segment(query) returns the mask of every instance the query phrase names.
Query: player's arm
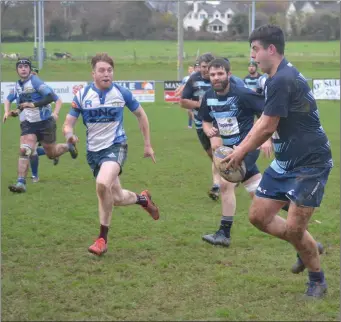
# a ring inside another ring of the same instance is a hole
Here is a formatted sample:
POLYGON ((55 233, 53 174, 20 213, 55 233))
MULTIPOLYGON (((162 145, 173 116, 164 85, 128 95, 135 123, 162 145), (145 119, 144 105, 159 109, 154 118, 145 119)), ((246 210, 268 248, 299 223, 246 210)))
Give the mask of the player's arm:
POLYGON ((151 144, 150 131, 149 121, 147 115, 144 110, 140 104, 135 98, 130 91, 126 90, 127 89, 122 89, 122 93, 126 103, 126 105, 131 112, 135 115, 138 121, 141 132, 143 136, 144 142, 144 157, 150 157, 153 161, 155 164, 155 154, 154 152, 151 144))
POLYGON ((192 79, 190 78, 187 82, 184 87, 180 101, 180 105, 182 108, 189 109, 195 109, 200 108, 200 101, 193 101, 192 99, 193 91, 194 91, 192 79))
POLYGON ((16 116, 19 114, 15 111, 12 111, 10 110, 11 104, 17 97, 17 94, 14 89, 13 89, 7 97, 4 102, 4 111, 3 122, 6 122, 7 118, 12 116, 16 116))
POLYGON ((63 125, 63 134, 67 142, 70 143, 74 144, 78 142, 78 138, 74 133, 74 128, 77 122, 78 118, 81 113, 82 108, 80 103, 79 102, 78 95, 75 95, 75 96, 72 103, 71 104, 71 108, 68 114, 67 115, 63 125))
POLYGON ((217 135, 218 133, 218 129, 213 126, 213 122, 214 120, 210 113, 209 107, 207 105, 207 98, 206 93, 205 93, 202 98, 199 111, 199 116, 202 118, 203 122, 202 121, 203 126, 203 130, 207 137, 211 138, 217 135))

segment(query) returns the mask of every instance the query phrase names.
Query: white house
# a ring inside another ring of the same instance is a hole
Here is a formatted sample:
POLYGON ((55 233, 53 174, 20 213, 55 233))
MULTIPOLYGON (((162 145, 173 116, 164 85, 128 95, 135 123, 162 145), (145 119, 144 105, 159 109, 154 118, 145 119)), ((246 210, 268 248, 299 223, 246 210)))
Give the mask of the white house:
POLYGON ((235 4, 231 2, 209 1, 192 1, 192 5, 189 10, 184 17, 183 24, 184 22, 184 28, 187 29, 191 28, 195 30, 195 31, 199 31, 206 18, 208 22, 207 31, 215 33, 226 32, 233 16, 238 10, 235 4))

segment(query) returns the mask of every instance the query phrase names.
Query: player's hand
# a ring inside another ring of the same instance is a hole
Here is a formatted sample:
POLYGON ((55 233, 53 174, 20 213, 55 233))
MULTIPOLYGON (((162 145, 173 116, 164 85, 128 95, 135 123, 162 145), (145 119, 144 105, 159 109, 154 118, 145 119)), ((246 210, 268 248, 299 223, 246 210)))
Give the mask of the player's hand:
POLYGON ((206 134, 208 138, 211 138, 217 135, 218 135, 219 132, 217 128, 213 127, 206 133, 206 134))
POLYGON ((25 103, 21 103, 19 106, 20 109, 31 108, 35 108, 34 104, 31 102, 23 102, 25 103))
POLYGON ((17 117, 19 115, 20 111, 21 110, 18 109, 10 111, 10 116, 15 117, 17 117))
POLYGON ((11 116, 11 112, 7 112, 9 113, 5 112, 3 118, 3 123, 5 123, 7 119, 11 116))
POLYGON ((71 134, 71 136, 67 138, 66 142, 72 144, 76 144, 79 140, 77 136, 73 134, 72 136, 71 134))
POLYGON ((58 119, 58 114, 57 113, 53 113, 52 115, 55 121, 59 120, 58 119))
POLYGON ((144 149, 144 158, 151 158, 154 163, 156 163, 155 156, 155 154, 151 146, 145 146, 144 149))
POLYGON ((227 170, 231 168, 233 169, 237 169, 241 164, 247 153, 239 146, 234 146, 234 151, 222 160, 221 162, 227 162, 226 168, 227 170))
POLYGON ((268 140, 264 143, 261 145, 260 149, 264 155, 265 157, 270 158, 272 154, 273 150, 273 147, 272 140, 270 139, 268 140))

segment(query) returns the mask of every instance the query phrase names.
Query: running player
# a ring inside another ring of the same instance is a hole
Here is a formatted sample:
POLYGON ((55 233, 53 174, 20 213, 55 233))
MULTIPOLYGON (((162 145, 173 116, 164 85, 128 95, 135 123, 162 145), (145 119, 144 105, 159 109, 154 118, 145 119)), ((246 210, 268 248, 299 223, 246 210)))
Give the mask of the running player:
POLYGON ((112 206, 124 206, 138 204, 149 213, 154 220, 159 220, 159 211, 156 205, 152 202, 150 193, 145 189, 140 195, 122 188, 119 179, 127 154, 127 138, 123 126, 123 114, 125 105, 136 116, 144 139, 144 157, 151 157, 155 164, 154 152, 151 145, 148 119, 144 110, 129 90, 113 83, 114 62, 112 58, 105 53, 100 53, 93 57, 91 61, 93 78, 94 82, 77 92, 72 103, 72 107, 66 118, 63 131, 68 142, 75 144, 78 140, 74 133, 74 127, 80 114, 87 129, 87 160, 96 179, 96 189, 99 205, 100 233, 94 244, 89 247, 88 251, 99 256, 107 251, 107 238, 112 215, 112 206))
POLYGON ((320 121, 317 104, 307 81, 304 77, 284 56, 285 41, 283 32, 280 27, 273 25, 264 25, 254 30, 249 37, 252 58, 257 62, 261 70, 269 75, 265 85, 265 105, 263 114, 244 140, 227 159, 229 168, 238 166, 247 154, 262 144, 272 136, 274 141, 275 159, 265 171, 252 203, 249 214, 250 222, 260 230, 281 239, 285 240, 293 245, 299 254, 298 263, 302 272, 306 266, 308 270, 309 282, 305 293, 307 297, 322 298, 328 290, 321 264, 317 243, 307 229, 309 221, 313 214, 316 207, 320 206, 324 194, 324 190, 333 164, 330 144, 320 121), (277 215, 279 211, 285 204, 289 204, 287 220, 277 215))
POLYGON ((5 113, 4 116, 4 122, 11 115, 10 106, 11 102, 15 100, 20 111, 19 117, 21 122, 20 153, 18 165, 18 178, 16 183, 9 186, 9 190, 16 193, 26 192, 26 178, 29 166, 29 160, 35 149, 37 141, 41 142, 46 154, 51 160, 69 151, 73 159, 76 158, 78 154, 77 150, 74 144, 56 144, 56 123, 55 119, 52 115, 51 103, 55 98, 52 90, 35 75, 31 75, 31 61, 26 58, 20 58, 16 64, 16 69, 19 76, 20 80, 16 82, 14 90, 4 102, 5 113))
MULTIPOLYGON (((206 91, 202 99, 199 114, 203 121, 203 130, 209 138, 219 134, 223 141, 223 145, 227 146, 232 148, 240 143, 247 135, 253 126, 255 116, 260 116, 264 107, 264 98, 250 89, 244 86, 240 86, 230 83, 230 63, 224 59, 216 59, 210 62, 208 69, 212 88, 206 91)), ((229 182, 220 177, 220 186, 222 205, 222 215, 220 227, 216 233, 203 236, 203 240, 214 245, 220 245, 226 247, 230 246, 231 238, 230 234, 235 214, 236 206, 235 188, 236 184, 229 182)), ((256 149, 249 152, 244 160, 246 165, 246 172, 243 184, 252 199, 261 179, 261 175, 256 164, 260 151, 256 149)), ((271 139, 264 144, 263 149, 268 151, 268 157, 272 146, 271 139)))

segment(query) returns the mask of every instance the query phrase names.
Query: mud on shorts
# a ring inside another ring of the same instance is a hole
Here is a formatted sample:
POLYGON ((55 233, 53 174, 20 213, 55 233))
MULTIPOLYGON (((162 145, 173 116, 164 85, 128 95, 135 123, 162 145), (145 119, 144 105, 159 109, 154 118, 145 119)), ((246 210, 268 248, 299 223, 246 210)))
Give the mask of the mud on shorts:
POLYGON ((120 171, 119 176, 122 172, 122 169, 126 159, 127 155, 128 145, 126 144, 114 144, 107 148, 103 149, 99 151, 87 151, 87 161, 89 165, 93 172, 94 177, 97 177, 101 166, 104 162, 109 161, 113 161, 118 163, 120 167, 120 171))
POLYGON ((26 120, 20 123, 21 131, 21 136, 32 134, 36 135, 38 143, 39 142, 44 142, 42 143, 52 144, 56 142, 56 122, 54 118, 50 117, 49 119, 37 122, 32 122, 26 121, 26 120))
POLYGON ((314 208, 319 207, 322 201, 324 193, 324 188, 327 182, 331 167, 301 167, 285 173, 278 173, 270 167, 267 168, 264 173, 262 179, 256 192, 256 196, 266 198, 277 200, 294 202, 297 206, 312 207, 314 208))

